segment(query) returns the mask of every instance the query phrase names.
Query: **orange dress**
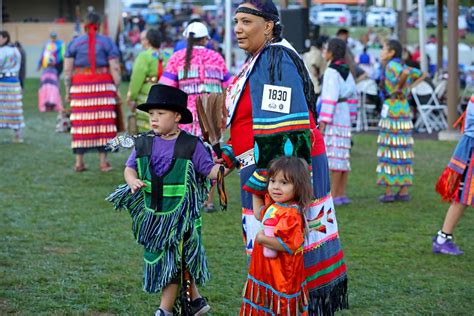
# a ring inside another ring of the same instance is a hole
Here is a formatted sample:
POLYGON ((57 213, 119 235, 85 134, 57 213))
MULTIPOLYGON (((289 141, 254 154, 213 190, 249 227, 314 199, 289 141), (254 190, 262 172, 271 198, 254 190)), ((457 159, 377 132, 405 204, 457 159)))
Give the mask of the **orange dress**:
POLYGON ((276 219, 276 225, 274 229, 274 235, 287 251, 278 251, 276 258, 268 258, 263 255, 263 246, 255 242, 248 273, 243 293, 243 301, 240 311, 240 315, 307 315, 308 303, 308 293, 305 279, 303 255, 304 229, 303 219, 296 205, 273 203, 263 212, 261 219, 270 217, 276 219))

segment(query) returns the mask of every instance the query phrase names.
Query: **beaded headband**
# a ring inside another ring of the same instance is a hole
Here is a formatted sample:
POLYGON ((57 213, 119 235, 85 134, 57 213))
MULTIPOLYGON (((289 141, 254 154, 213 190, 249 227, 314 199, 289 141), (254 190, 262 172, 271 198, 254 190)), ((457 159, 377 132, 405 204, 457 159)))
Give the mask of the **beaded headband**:
POLYGON ((273 14, 260 11, 251 8, 245 7, 238 7, 236 11, 236 13, 244 13, 253 15, 261 17, 265 19, 266 20, 270 20, 275 22, 276 25, 277 23, 278 25, 279 19, 278 15, 275 15, 273 14))

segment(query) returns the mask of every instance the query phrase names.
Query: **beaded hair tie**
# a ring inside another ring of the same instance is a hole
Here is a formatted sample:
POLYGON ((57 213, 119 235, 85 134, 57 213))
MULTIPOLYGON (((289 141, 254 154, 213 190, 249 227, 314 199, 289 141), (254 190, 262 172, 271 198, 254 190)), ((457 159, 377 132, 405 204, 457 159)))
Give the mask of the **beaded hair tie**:
POLYGON ((279 19, 278 15, 276 15, 260 11, 251 8, 245 7, 238 7, 236 11, 236 13, 244 13, 253 15, 261 17, 265 19, 266 20, 270 20, 275 22, 276 24, 279 23, 279 19))

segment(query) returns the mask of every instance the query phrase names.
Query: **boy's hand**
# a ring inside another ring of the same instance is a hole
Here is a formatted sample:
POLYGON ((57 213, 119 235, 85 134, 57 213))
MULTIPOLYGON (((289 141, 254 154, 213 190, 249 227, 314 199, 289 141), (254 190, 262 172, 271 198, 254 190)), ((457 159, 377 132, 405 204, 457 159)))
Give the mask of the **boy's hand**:
POLYGON ((128 184, 130 188, 132 193, 134 193, 138 190, 143 187, 146 187, 146 184, 139 179, 135 179, 128 183, 128 184))

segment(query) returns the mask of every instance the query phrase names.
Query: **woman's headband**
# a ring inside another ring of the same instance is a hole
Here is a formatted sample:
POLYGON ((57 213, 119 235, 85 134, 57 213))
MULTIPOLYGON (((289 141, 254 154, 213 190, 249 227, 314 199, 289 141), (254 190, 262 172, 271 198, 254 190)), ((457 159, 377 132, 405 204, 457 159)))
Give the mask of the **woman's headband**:
POLYGON ((247 7, 242 7, 242 6, 237 8, 236 13, 244 13, 253 15, 261 17, 265 19, 266 20, 270 20, 275 22, 277 25, 280 20, 278 15, 273 14, 261 11, 247 7))

